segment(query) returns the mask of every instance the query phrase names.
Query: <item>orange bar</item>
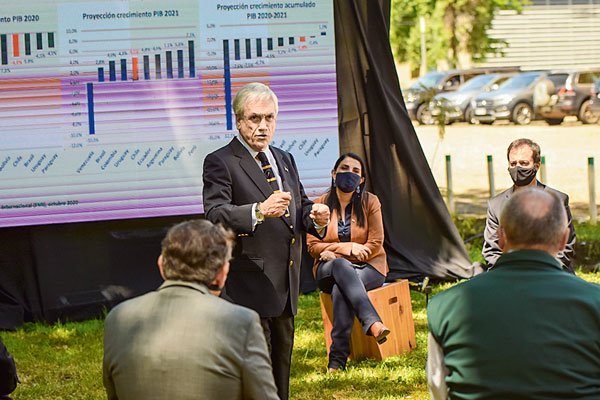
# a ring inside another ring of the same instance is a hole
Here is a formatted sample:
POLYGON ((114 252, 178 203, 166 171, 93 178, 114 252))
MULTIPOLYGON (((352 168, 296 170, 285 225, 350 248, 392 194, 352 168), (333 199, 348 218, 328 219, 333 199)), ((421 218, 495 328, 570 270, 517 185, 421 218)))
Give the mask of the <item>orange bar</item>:
POLYGON ((305 36, 300 36, 300 42, 305 42, 306 40, 305 36))
POLYGON ((139 79, 138 72, 138 58, 136 57, 132 57, 132 78, 133 80, 137 80, 139 79))
POLYGON ((20 56, 19 41, 19 34, 14 33, 12 38, 13 46, 13 55, 14 57, 18 57, 20 56))

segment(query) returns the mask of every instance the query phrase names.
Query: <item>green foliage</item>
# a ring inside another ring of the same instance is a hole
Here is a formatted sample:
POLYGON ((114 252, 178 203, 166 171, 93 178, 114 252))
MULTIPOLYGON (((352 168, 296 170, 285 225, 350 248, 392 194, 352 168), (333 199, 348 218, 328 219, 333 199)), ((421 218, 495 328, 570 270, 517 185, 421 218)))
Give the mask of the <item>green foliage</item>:
POLYGON ((468 54, 475 61, 484 61, 487 55, 491 53, 501 53, 506 43, 500 40, 491 38, 486 34, 497 11, 502 9, 520 11, 528 4, 529 0, 393 0, 392 4, 390 37, 393 51, 400 62, 409 62, 416 69, 420 64, 420 37, 419 16, 425 16, 428 68, 435 69, 440 61, 444 61, 450 66, 459 67, 459 54, 468 54))

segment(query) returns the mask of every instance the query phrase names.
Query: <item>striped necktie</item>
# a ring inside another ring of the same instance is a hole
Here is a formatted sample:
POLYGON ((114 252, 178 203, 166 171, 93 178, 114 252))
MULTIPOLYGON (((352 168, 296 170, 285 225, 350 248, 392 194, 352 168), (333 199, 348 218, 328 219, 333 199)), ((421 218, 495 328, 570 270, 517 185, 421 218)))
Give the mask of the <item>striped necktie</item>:
MULTIPOLYGON (((265 153, 263 152, 258 152, 257 157, 261 164, 262 169, 265 175, 267 181, 271 187, 274 193, 279 193, 280 191, 276 177, 272 167, 265 153)), ((284 215, 286 222, 290 215, 288 209, 284 215)))
POLYGON ((267 181, 273 190, 273 193, 279 193, 280 191, 275 174, 265 153, 264 152, 260 152, 256 155, 261 164, 263 172, 265 175, 267 181))

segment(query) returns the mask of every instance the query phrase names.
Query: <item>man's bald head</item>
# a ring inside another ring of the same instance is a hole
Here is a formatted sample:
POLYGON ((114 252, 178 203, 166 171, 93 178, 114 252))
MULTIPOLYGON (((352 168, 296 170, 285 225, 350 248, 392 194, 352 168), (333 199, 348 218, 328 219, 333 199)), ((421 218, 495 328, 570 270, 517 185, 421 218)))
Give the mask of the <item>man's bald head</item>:
POLYGON ((501 234, 505 246, 504 250, 515 249, 533 249, 544 250, 554 255, 563 249, 568 232, 568 223, 566 213, 563 205, 556 195, 536 188, 531 188, 514 193, 505 206, 500 217, 501 234))

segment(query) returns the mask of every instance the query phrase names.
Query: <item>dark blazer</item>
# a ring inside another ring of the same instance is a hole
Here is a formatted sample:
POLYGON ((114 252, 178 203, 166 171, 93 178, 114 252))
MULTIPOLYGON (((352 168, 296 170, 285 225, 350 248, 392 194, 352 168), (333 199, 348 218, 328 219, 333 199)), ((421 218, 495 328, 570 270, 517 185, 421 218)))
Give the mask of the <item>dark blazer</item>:
POLYGON ((18 381, 16 366, 14 360, 12 356, 7 349, 0 338, 0 398, 4 398, 9 399, 9 397, 3 397, 14 391, 17 385, 18 381))
MULTIPOLYGON (((514 192, 512 187, 495 196, 489 200, 488 205, 485 231, 484 232, 484 241, 482 253, 489 267, 493 266, 502 253, 498 243, 498 236, 497 231, 499 223, 500 215, 505 204, 514 192)), ((576 240, 576 236, 572 221, 572 217, 569 206, 569 199, 568 195, 547 186, 538 181, 537 187, 548 192, 552 193, 557 196, 564 205, 567 216, 569 229, 569 237, 565 249, 557 257, 562 264, 564 269, 573 272, 571 264, 574 253, 574 247, 576 240)))
POLYGON ((186 399, 277 400, 277 391, 275 386, 265 337, 257 314, 251 310, 235 305, 209 293, 207 287, 201 284, 183 281, 167 280, 156 290, 119 304, 108 315, 105 321, 103 371, 103 380, 108 400, 182 400, 186 399))
POLYGON ((238 139, 234 138, 229 144, 206 156, 204 163, 203 178, 204 182, 203 195, 205 217, 213 223, 220 223, 236 232, 238 237, 235 246, 224 293, 236 303, 250 308, 258 312, 261 317, 276 317, 282 315, 289 296, 293 315, 297 310, 302 249, 302 231, 318 234, 309 215, 313 202, 308 199, 300 182, 296 164, 291 154, 274 147, 269 147, 276 160, 284 191, 290 192, 293 198, 289 208, 290 218, 267 218, 253 230, 252 221, 252 204, 266 200, 271 195, 272 190, 258 164, 238 139))

